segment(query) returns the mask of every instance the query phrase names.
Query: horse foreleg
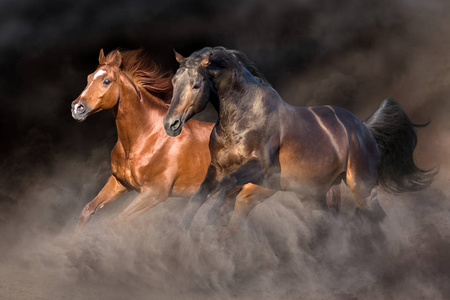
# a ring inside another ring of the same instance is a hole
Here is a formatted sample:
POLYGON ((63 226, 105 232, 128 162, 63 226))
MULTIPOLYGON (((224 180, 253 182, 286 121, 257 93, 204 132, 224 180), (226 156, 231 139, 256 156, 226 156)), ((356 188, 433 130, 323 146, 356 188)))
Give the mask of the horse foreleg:
POLYGON ((182 221, 182 225, 185 230, 188 230, 196 213, 207 199, 208 195, 216 191, 218 185, 216 169, 214 165, 210 164, 205 178, 200 187, 191 198, 188 203, 185 210, 185 214, 182 221))
POLYGON ((164 201, 168 198, 169 194, 169 189, 158 189, 147 189, 142 191, 113 221, 117 224, 126 223, 138 216, 146 212, 153 207, 158 204, 164 201))
POLYGON ((231 232, 236 230, 242 222, 246 220, 251 210, 258 204, 262 202, 270 197, 278 191, 269 189, 258 186, 250 183, 245 185, 237 196, 233 214, 227 227, 227 231, 231 232))
POLYGON ((207 224, 211 224, 220 212, 220 209, 227 194, 236 187, 242 185, 249 183, 258 184, 262 182, 264 178, 262 162, 258 159, 251 159, 237 169, 227 175, 223 177, 219 184, 218 194, 213 205, 213 206, 208 215, 207 224))
POLYGON ((92 215, 105 205, 110 203, 117 199, 120 195, 124 194, 127 190, 112 174, 105 185, 96 197, 85 206, 82 211, 79 218, 73 237, 75 240, 79 235, 90 219, 92 215))

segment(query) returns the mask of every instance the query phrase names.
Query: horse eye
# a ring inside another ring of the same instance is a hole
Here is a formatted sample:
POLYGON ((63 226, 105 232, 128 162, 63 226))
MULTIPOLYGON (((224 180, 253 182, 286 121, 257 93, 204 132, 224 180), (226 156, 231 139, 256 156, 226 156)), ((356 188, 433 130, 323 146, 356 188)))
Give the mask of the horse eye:
POLYGON ((106 86, 111 84, 111 80, 106 78, 105 80, 104 78, 103 84, 106 85, 106 86))
POLYGON ((198 84, 194 84, 192 87, 192 89, 199 89, 200 87, 200 85, 198 84))

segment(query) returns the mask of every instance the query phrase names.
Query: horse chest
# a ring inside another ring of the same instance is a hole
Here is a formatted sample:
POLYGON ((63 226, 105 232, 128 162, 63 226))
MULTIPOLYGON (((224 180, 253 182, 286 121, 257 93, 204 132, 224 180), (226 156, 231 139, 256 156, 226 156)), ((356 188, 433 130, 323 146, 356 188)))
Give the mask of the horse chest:
POLYGON ((133 171, 133 169, 129 161, 125 160, 120 160, 122 161, 114 161, 111 166, 112 166, 112 172, 116 178, 126 185, 135 189, 138 189, 139 185, 136 179, 136 177, 133 171))
POLYGON ((237 143, 229 143, 231 144, 220 145, 217 150, 212 152, 212 158, 218 168, 223 172, 228 173, 236 169, 245 162, 248 158, 248 151, 245 145, 237 143))
POLYGON ((132 157, 125 155, 125 153, 119 149, 114 149, 112 156, 111 164, 112 172, 116 178, 126 185, 135 189, 139 190, 142 184, 140 178, 143 176, 139 176, 139 165, 132 157))

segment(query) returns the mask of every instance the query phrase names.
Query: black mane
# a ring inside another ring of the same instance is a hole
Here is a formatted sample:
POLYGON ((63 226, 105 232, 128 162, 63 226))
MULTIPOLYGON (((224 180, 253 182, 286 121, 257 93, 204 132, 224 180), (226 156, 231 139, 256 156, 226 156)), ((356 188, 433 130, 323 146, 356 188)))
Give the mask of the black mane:
POLYGON ((223 67, 235 67, 242 66, 246 68, 255 78, 258 82, 262 84, 267 86, 271 86, 271 85, 264 76, 257 68, 255 64, 243 53, 239 51, 230 49, 226 49, 225 47, 220 46, 218 47, 206 47, 200 50, 195 52, 184 61, 183 62, 182 67, 193 68, 200 66, 201 61, 208 55, 210 55, 211 63, 213 65, 223 67))

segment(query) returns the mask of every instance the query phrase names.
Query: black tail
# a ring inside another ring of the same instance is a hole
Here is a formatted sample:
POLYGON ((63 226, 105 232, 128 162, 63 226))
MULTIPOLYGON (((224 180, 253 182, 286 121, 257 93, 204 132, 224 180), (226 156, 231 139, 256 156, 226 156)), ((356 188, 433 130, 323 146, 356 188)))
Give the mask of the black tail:
POLYGON ((417 143, 417 139, 415 127, 423 127, 429 124, 417 125, 412 123, 396 101, 391 98, 386 98, 383 102, 378 110, 365 122, 365 124, 376 140, 380 154, 378 173, 379 185, 385 190, 389 192, 400 192, 415 191, 423 189, 429 186, 437 172, 436 167, 425 171, 416 166, 413 157, 413 153, 417 143))

